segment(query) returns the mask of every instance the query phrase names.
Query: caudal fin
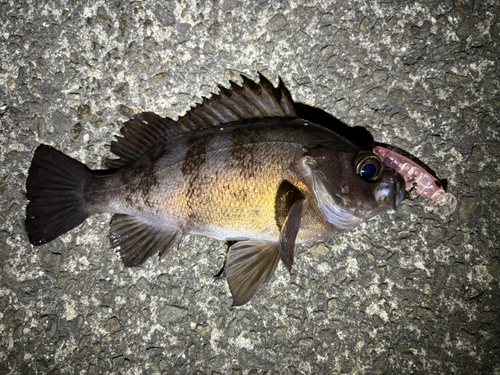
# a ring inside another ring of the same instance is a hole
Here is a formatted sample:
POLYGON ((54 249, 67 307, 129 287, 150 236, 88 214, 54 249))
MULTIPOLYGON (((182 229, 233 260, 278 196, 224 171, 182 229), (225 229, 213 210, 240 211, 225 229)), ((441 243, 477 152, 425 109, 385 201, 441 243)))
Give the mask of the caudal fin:
POLYGON ((84 203, 83 189, 93 177, 92 173, 86 166, 51 147, 46 145, 40 145, 35 151, 26 184, 27 192, 27 197, 30 201, 26 210, 26 228, 30 242, 37 246, 51 241, 82 223, 90 214, 85 210, 84 203))

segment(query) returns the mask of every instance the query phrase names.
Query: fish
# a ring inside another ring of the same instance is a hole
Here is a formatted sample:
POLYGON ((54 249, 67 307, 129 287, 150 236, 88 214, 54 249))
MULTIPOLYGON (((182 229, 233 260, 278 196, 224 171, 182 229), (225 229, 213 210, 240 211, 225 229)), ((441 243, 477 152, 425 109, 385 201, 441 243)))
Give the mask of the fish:
POLYGON ((93 170, 50 146, 42 144, 35 149, 26 184, 27 200, 25 225, 30 244, 39 246, 49 242, 78 226, 93 214, 112 213, 109 236, 112 247, 127 267, 139 266, 155 254, 162 260, 173 248, 179 248, 186 235, 202 235, 229 242, 223 269, 235 306, 246 304, 274 274, 280 259, 288 271, 292 271, 296 244, 318 241, 349 231, 369 219, 390 210, 396 210, 406 196, 405 180, 370 150, 364 150, 332 131, 297 116, 292 97, 280 77, 277 87, 260 73, 258 83, 242 75, 240 84, 230 81, 230 89, 219 84, 219 93, 204 99, 176 121, 150 112, 137 113, 127 121, 109 148, 116 158, 107 158, 105 170, 93 170))

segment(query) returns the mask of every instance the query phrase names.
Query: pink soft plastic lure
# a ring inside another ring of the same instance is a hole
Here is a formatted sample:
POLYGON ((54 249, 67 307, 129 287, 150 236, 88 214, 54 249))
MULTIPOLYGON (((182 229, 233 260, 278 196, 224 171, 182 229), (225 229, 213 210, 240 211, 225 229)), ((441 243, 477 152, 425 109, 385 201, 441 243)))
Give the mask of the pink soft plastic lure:
POLYGON ((376 146, 373 151, 381 160, 387 166, 397 171, 404 179, 408 187, 416 187, 416 191, 419 195, 437 202, 444 210, 446 215, 452 214, 456 208, 457 204, 457 200, 454 195, 445 192, 437 179, 416 163, 410 159, 401 155, 396 152, 380 146, 376 146))

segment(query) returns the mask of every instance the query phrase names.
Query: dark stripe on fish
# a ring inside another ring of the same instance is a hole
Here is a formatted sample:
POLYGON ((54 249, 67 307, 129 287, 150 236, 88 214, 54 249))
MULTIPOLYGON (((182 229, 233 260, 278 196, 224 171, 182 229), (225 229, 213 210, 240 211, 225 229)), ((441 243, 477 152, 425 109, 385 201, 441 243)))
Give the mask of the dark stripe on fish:
POLYGON ((255 174, 255 169, 259 163, 259 159, 255 155, 256 150, 255 150, 261 140, 261 138, 257 132, 253 131, 249 131, 245 132, 231 132, 231 142, 230 155, 231 157, 230 164, 236 167, 241 171, 241 177, 245 179, 253 178, 255 174))
POLYGON ((206 162, 206 156, 207 142, 206 138, 193 137, 193 138, 188 139, 187 144, 188 149, 186 153, 182 164, 181 171, 187 184, 187 187, 185 191, 186 201, 189 211, 187 214, 191 220, 196 220, 196 214, 198 202, 196 197, 200 192, 199 177, 200 179, 200 172, 206 162))

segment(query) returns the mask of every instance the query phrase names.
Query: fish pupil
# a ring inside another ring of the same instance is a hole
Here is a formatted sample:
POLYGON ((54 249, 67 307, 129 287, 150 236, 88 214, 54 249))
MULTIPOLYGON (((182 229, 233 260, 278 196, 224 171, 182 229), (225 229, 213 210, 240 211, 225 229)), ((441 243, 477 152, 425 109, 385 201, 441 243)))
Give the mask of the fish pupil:
POLYGON ((368 179, 372 179, 376 174, 377 172, 377 167, 376 165, 372 163, 368 163, 363 166, 360 172, 361 177, 368 179))

